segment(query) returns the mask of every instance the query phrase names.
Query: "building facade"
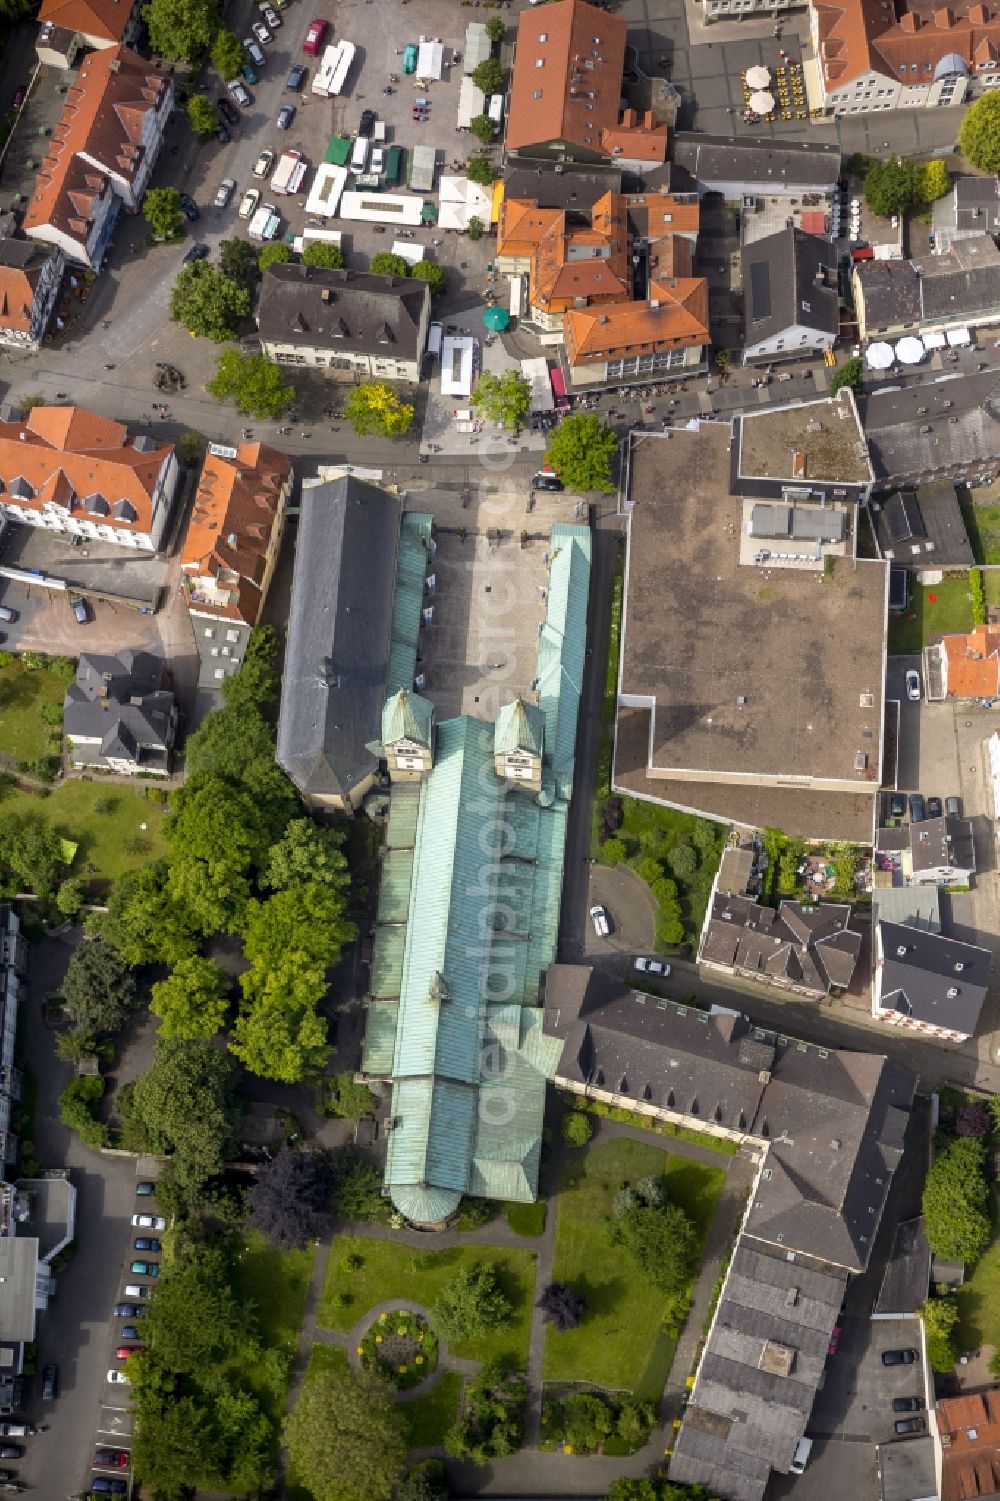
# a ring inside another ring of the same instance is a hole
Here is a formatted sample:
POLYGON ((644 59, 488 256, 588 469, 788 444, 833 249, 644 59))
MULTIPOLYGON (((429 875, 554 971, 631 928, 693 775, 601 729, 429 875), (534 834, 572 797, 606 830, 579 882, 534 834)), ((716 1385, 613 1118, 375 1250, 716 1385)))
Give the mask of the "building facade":
POLYGON ((431 293, 428 284, 421 280, 313 267, 296 263, 282 263, 269 267, 262 280, 256 315, 262 351, 278 363, 415 383, 419 382, 430 322, 431 293))
POLYGON ((989 950, 937 933, 919 930, 907 924, 878 921, 874 929, 872 1016, 887 1024, 947 1042, 960 1043, 975 1035, 989 985, 992 957, 989 950))
POLYGON ((58 246, 49 248, 26 240, 3 238, 0 242, 0 344, 33 351, 39 347, 52 319, 65 270, 65 258, 58 246))

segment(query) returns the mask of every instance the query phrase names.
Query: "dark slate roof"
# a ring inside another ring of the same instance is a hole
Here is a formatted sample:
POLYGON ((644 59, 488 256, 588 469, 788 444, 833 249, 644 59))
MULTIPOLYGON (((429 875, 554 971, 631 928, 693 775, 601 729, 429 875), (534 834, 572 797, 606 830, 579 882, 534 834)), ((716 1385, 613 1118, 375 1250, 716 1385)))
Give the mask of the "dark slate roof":
POLYGON ((962 872, 974 871, 976 867, 973 828, 970 819, 941 817, 909 825, 911 858, 914 872, 937 869, 941 867, 952 867, 962 872))
POLYGON ((837 334, 839 327, 839 302, 836 252, 830 240, 789 227, 742 248, 744 300, 744 341, 748 346, 780 334, 795 323, 824 334, 837 334))
POLYGON ((738 1501, 760 1501, 772 1468, 787 1473, 797 1443, 804 1433, 825 1366, 829 1342, 846 1288, 847 1272, 789 1259, 782 1253, 746 1235, 738 1242, 683 1425, 676 1437, 668 1474, 673 1482, 702 1483, 710 1493, 738 1501))
POLYGON ((399 498, 350 476, 302 490, 277 738, 277 760, 305 795, 337 797, 348 793, 377 768, 377 760, 367 744, 379 741, 388 654, 401 510, 399 498))
POLYGON ((910 260, 871 260, 857 263, 854 270, 863 295, 866 330, 870 338, 880 329, 891 329, 918 324, 921 316, 920 277, 910 260))
POLYGON ((956 227, 969 230, 979 230, 991 233, 1000 232, 1000 178, 995 174, 987 177, 960 177, 954 183, 953 190, 955 209, 956 227))
POLYGON ((75 681, 67 688, 63 709, 63 730, 69 738, 101 739, 101 755, 135 759, 139 746, 158 751, 169 751, 172 741, 173 693, 160 688, 163 666, 162 661, 148 652, 125 650, 116 656, 84 653, 80 657, 75 681))
POLYGON ((881 948, 881 1005, 883 1009, 895 1010, 912 1019, 970 1035, 975 1033, 989 984, 992 956, 989 950, 948 937, 889 922, 878 924, 878 936, 881 948))
POLYGON ((621 192, 622 174, 619 168, 578 167, 574 165, 570 171, 561 170, 556 163, 532 162, 511 157, 506 164, 504 172, 504 188, 506 199, 533 199, 540 208, 557 208, 585 218, 589 228, 591 208, 607 192, 621 192))
POLYGON ((410 360, 420 356, 419 335, 423 315, 430 302, 430 287, 419 279, 372 275, 366 272, 311 267, 297 263, 282 263, 270 266, 262 278, 256 315, 261 340, 410 360))
POLYGON ((784 978, 824 996, 833 984, 842 988, 849 985, 861 946, 861 935, 848 927, 850 908, 844 905, 824 903, 808 906, 789 901, 781 902, 778 912, 747 897, 716 892, 701 952, 702 960, 756 973, 763 977, 784 978))
POLYGON ((980 461, 987 471, 1000 459, 1000 378, 993 370, 946 380, 926 382, 897 391, 876 392, 859 400, 859 409, 869 445, 869 451, 877 480, 902 481, 912 477, 928 476, 951 467, 980 461))
POLYGON ((995 308, 1000 301, 1000 252, 988 233, 958 241, 942 254, 923 256, 914 263, 920 274, 921 298, 921 317, 923 321, 952 322, 995 308))
POLYGON ((748 183, 768 192, 792 191, 797 188, 831 191, 840 173, 841 154, 839 147, 829 144, 784 141, 780 143, 738 139, 728 136, 680 132, 674 135, 674 163, 706 188, 735 181, 748 183))
POLYGON ((931 1266, 931 1255, 924 1231, 922 1217, 899 1223, 896 1228, 891 1252, 874 1312, 881 1315, 899 1317, 914 1316, 928 1297, 931 1266))
POLYGON ((880 555, 900 565, 925 568, 929 565, 947 567, 972 567, 975 561, 954 482, 942 480, 895 492, 882 502, 873 501, 871 511, 875 536, 880 555))

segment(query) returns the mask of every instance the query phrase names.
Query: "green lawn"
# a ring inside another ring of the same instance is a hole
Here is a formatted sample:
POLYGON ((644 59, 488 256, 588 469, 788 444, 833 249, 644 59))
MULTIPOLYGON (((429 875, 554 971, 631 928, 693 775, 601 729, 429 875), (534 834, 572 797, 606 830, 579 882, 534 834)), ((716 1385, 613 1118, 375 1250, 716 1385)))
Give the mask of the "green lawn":
POLYGON ((911 655, 919 653, 933 636, 968 631, 972 628, 971 597, 967 574, 946 578, 937 584, 924 586, 914 585, 908 606, 902 613, 889 616, 888 651, 890 655, 911 655))
POLYGON ((125 871, 147 864, 167 851, 163 834, 164 810, 139 790, 105 780, 89 781, 74 779, 59 784, 47 798, 14 788, 0 788, 0 811, 30 812, 44 818, 60 835, 79 845, 71 872, 87 882, 111 882, 125 871), (92 863, 96 871, 87 870, 92 863))
POLYGON ((672 1199, 687 1211, 704 1237, 725 1179, 725 1171, 671 1156, 658 1146, 621 1138, 592 1147, 566 1171, 556 1205, 557 1237, 552 1280, 569 1283, 585 1298, 586 1312, 579 1329, 563 1332, 548 1329, 543 1372, 547 1381, 589 1381, 613 1390, 630 1390, 643 1397, 658 1398, 667 1374, 677 1341, 661 1328, 662 1296, 632 1269, 609 1238, 608 1225, 614 1193, 625 1183, 663 1172, 672 1199))
POLYGON ((445 1435, 455 1422, 464 1379, 457 1371, 444 1371, 435 1386, 427 1394, 399 1407, 405 1420, 410 1448, 414 1449, 442 1445, 445 1435))
POLYGON ((448 1250, 415 1252, 400 1244, 354 1236, 334 1237, 318 1318, 321 1327, 345 1331, 352 1329, 371 1307, 394 1298, 413 1300, 431 1310, 440 1291, 465 1265, 487 1260, 495 1263, 504 1288, 514 1307, 509 1324, 478 1338, 449 1345, 450 1352, 462 1358, 484 1360, 499 1356, 522 1367, 526 1362, 534 1288, 535 1256, 531 1251, 512 1251, 486 1245, 464 1246, 448 1250), (344 1259, 354 1253, 364 1258, 360 1270, 343 1270, 344 1259), (335 1301, 341 1292, 349 1293, 351 1300, 346 1306, 335 1301))
POLYGON ((988 565, 1000 565, 1000 486, 995 483, 989 486, 959 489, 960 503, 976 561, 988 565))
MULTIPOLYGON (((958 1335, 960 1349, 967 1350, 990 1344, 1000 1351, 1000 1237, 997 1237, 967 1280, 956 1292, 960 1315, 958 1335)), ((994 1185, 993 1194, 994 1225, 1000 1224, 1000 1194, 994 1185)))
POLYGON ((29 762, 43 755, 58 752, 60 737, 58 726, 52 727, 42 723, 40 712, 45 705, 56 704, 61 707, 68 684, 65 678, 45 669, 26 670, 20 659, 16 657, 0 665, 0 759, 14 770, 19 762, 29 762))
MULTIPOLYGON (((234 1290, 240 1298, 255 1305, 265 1350, 277 1350, 286 1356, 289 1376, 299 1337, 314 1259, 314 1248, 281 1252, 270 1250, 262 1234, 250 1233, 240 1256, 234 1290)), ((259 1361, 248 1362, 244 1374, 273 1419, 279 1422, 284 1413, 287 1382, 280 1392, 263 1379, 259 1361)))
POLYGON ((509 1202, 504 1205, 504 1214, 510 1228, 517 1234, 528 1237, 536 1237, 544 1233, 546 1220, 547 1206, 545 1200, 539 1200, 526 1204, 509 1202))

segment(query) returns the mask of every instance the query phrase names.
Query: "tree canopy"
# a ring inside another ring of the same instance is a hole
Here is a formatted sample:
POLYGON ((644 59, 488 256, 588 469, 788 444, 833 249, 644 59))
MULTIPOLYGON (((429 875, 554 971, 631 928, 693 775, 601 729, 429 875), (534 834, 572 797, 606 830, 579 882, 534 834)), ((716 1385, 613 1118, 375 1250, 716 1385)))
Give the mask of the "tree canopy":
POLYGON ((346 894, 350 884, 350 872, 343 850, 344 834, 342 830, 319 826, 310 819, 303 818, 290 821, 279 841, 271 849, 268 863, 261 883, 275 890, 284 890, 314 883, 346 894))
POLYGON ((162 1040, 158 1043, 152 1067, 135 1082, 131 1103, 132 1113, 144 1128, 154 1151, 174 1153, 176 1179, 191 1191, 200 1190, 207 1180, 218 1173, 233 1143, 239 1115, 235 1096, 238 1068, 233 1058, 204 1040, 162 1040))
POLYGON ((835 395, 842 387, 848 387, 856 394, 863 394, 863 364, 860 358, 852 357, 836 370, 831 381, 831 394, 835 395))
POLYGON ((361 436, 397 436, 407 433, 411 425, 415 410, 412 404, 404 402, 386 382, 365 382, 353 387, 345 404, 345 413, 355 433, 361 436))
POLYGON ((986 1149, 982 1141, 973 1137, 962 1137, 954 1140, 936 1155, 927 1174, 922 1199, 926 1238, 933 1252, 944 1259, 962 1261, 971 1266, 982 1256, 993 1235, 989 1207, 989 1188, 985 1174, 986 1149))
POLYGON ((498 93, 502 90, 504 77, 502 66, 496 58, 490 57, 485 59, 476 66, 472 73, 472 81, 486 96, 498 93))
POLYGON ((408 261, 403 257, 395 253, 387 251, 379 251, 372 256, 369 269, 372 274, 377 275, 406 277, 410 276, 410 266, 408 261))
POLYGON ((190 126, 196 134, 206 137, 214 135, 218 127, 218 118, 210 97, 202 92, 190 95, 185 106, 190 126))
POLYGON ((942 1373, 952 1371, 957 1364, 960 1351, 958 1334, 959 1310, 957 1302, 952 1295, 927 1299, 920 1311, 926 1332, 928 1359, 933 1370, 942 1373))
POLYGON ((227 1015, 229 984, 228 978, 216 963, 196 955, 180 959, 167 978, 154 984, 151 989, 150 1011, 161 1019, 160 1036, 166 1038, 212 1038, 223 1026, 227 1015))
POLYGON ((333 1184, 332 1164, 326 1154, 297 1152, 285 1144, 259 1171, 255 1182, 248 1195, 248 1226, 261 1231, 275 1249, 300 1248, 323 1233, 329 1225, 333 1184))
POLYGON ((259 275, 258 256, 254 245, 248 241, 237 238, 222 240, 218 248, 218 258, 219 268, 227 277, 252 289, 259 275))
POLYGON ((695 1228, 686 1214, 678 1205, 668 1203, 660 1205, 639 1204, 629 1208, 614 1221, 610 1231, 613 1242, 624 1250, 647 1280, 668 1296, 682 1293, 697 1266, 699 1240, 695 1228))
POLYGON ((945 163, 939 159, 934 159, 918 165, 919 183, 919 199, 925 203, 931 203, 946 195, 951 189, 951 175, 945 163))
POLYGON ((959 134, 959 146, 963 155, 973 166, 990 173, 1000 171, 1000 98, 993 91, 986 93, 969 107, 963 119, 959 134))
POLYGON ((243 354, 236 350, 227 350, 219 358, 215 377, 207 385, 207 389, 219 402, 232 399, 240 412, 264 420, 279 418, 287 412, 295 398, 295 386, 286 377, 278 364, 262 354, 243 354))
POLYGON ((175 187, 149 188, 144 195, 142 206, 143 216, 157 239, 167 242, 178 240, 183 235, 184 216, 180 193, 175 187))
POLYGON ((213 66, 223 79, 229 79, 240 74, 241 67, 246 61, 242 43, 239 37, 226 29, 219 29, 212 44, 211 57, 213 66))
POLYGON ((473 182, 483 186, 491 186, 499 174, 496 166, 486 155, 476 155, 466 163, 466 176, 473 182))
POLYGON ((282 831, 273 827, 267 811, 249 790, 243 791, 213 774, 192 775, 173 795, 166 830, 172 846, 167 890, 190 914, 193 925, 204 935, 241 930, 251 892, 250 876, 254 867, 263 864, 271 842, 282 831))
POLYGON ((446 283, 446 274, 443 266, 435 261, 425 259, 418 262, 413 266, 411 274, 413 278, 426 281, 430 287, 432 295, 438 295, 444 290, 446 283))
POLYGON ((12 811, 0 815, 0 857, 5 865, 21 879, 26 887, 42 898, 49 896, 56 886, 66 863, 59 835, 35 812, 16 813, 12 811))
POLYGON ((99 932, 130 967, 157 962, 175 964, 194 953, 197 946, 194 924, 190 915, 167 891, 168 862, 159 860, 152 864, 124 874, 115 882, 108 901, 108 911, 95 923, 99 932))
POLYGON ((496 133, 496 127, 492 119, 487 114, 479 114, 471 118, 469 128, 471 133, 484 144, 489 144, 494 140, 496 133))
POLYGON ((162 57, 174 61, 192 61, 206 53, 211 45, 219 26, 217 5, 214 0, 151 0, 141 8, 149 31, 149 44, 152 51, 162 57))
POLYGON ((582 1297, 567 1285, 559 1282, 552 1282, 543 1291, 537 1305, 542 1310, 544 1321, 553 1323, 558 1330, 565 1331, 578 1327, 585 1311, 585 1303, 582 1297))
POLYGON ((882 218, 905 212, 919 197, 919 185, 918 170, 913 162, 899 157, 892 157, 882 160, 872 160, 864 179, 864 195, 871 211, 882 218))
POLYGON ((65 975, 62 988, 65 1010, 77 1029, 92 1036, 118 1032, 139 1000, 134 977, 118 953, 105 942, 99 939, 81 943, 74 951, 65 975))
POLYGON ((301 263, 308 266, 331 269, 342 269, 345 265, 345 258, 343 250, 339 244, 317 240, 312 240, 304 247, 301 257, 301 263))
POLYGON ((498 377, 488 372, 481 374, 471 398, 471 405, 488 419, 516 431, 523 426, 530 410, 531 385, 518 370, 508 370, 498 377))
POLYGON ((386 1384, 371 1373, 335 1369, 311 1374, 285 1425, 285 1438, 296 1471, 317 1501, 388 1501, 402 1475, 407 1446, 401 1414, 392 1401, 386 1384))
POLYGON ((225 1249, 202 1247, 171 1259, 158 1283, 156 1298, 150 1301, 143 1323, 143 1339, 157 1360, 174 1372, 195 1374, 226 1361, 251 1341, 256 1342, 256 1319, 252 1306, 237 1298, 232 1290, 229 1258, 225 1249))
POLYGON ((464 1266, 441 1291, 434 1308, 435 1317, 449 1339, 463 1340, 483 1334, 506 1323, 511 1315, 511 1303, 500 1283, 496 1266, 493 1262, 483 1261, 464 1266))
POLYGON ((261 274, 265 273, 271 265, 282 263, 290 263, 293 259, 293 248, 281 240, 266 243, 258 253, 258 264, 261 274))
POLYGON ((599 491, 610 494, 614 492, 613 469, 618 450, 618 440, 614 431, 606 426, 598 416, 591 414, 566 416, 550 434, 545 456, 546 463, 554 468, 567 488, 574 491, 599 491))
POLYGON ((200 260, 182 268, 175 281, 170 298, 170 315, 172 320, 181 324, 194 334, 219 342, 225 342, 234 336, 242 319, 250 315, 251 299, 247 287, 232 280, 206 260, 200 260))

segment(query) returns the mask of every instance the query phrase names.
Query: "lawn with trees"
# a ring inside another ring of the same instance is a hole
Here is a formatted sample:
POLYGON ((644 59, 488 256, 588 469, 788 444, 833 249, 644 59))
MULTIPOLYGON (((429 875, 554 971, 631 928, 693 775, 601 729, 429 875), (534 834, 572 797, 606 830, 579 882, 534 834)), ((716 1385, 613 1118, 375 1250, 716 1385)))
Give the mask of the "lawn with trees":
POLYGON ((160 802, 147 799, 140 790, 103 781, 75 779, 59 783, 45 799, 27 790, 0 786, 0 818, 9 813, 31 820, 76 847, 72 862, 63 872, 83 879, 89 891, 102 891, 109 882, 154 860, 165 848, 164 828, 165 814, 160 802))
POLYGON ((707 1233, 725 1178, 725 1171, 674 1157, 658 1145, 622 1139, 592 1145, 566 1168, 555 1207, 557 1226, 553 1279, 583 1296, 585 1309, 578 1325, 560 1331, 557 1324, 548 1323, 544 1361, 545 1381, 584 1381, 616 1391, 630 1391, 642 1398, 658 1399, 672 1359, 679 1325, 670 1333, 664 1329, 665 1306, 670 1298, 676 1318, 682 1322, 698 1252, 707 1233), (658 1227, 648 1205, 638 1202, 626 1206, 619 1197, 624 1184, 638 1185, 644 1179, 660 1184, 674 1221, 680 1210, 693 1228, 693 1244, 685 1228, 685 1256, 675 1258, 666 1224, 658 1227))
POLYGON ((30 763, 51 753, 62 722, 62 706, 67 688, 76 675, 76 661, 68 657, 47 657, 33 652, 18 656, 0 651, 0 765, 12 770, 28 771, 30 763))

